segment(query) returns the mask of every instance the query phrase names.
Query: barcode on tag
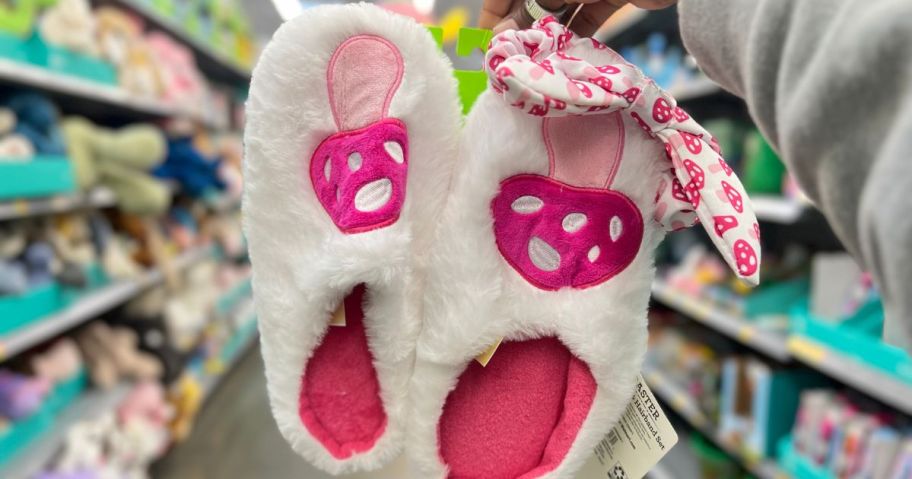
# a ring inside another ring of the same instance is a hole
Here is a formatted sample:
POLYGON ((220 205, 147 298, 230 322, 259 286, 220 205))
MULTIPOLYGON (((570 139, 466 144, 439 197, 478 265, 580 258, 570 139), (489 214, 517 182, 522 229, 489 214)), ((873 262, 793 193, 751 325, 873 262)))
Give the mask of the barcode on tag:
POLYGON ((595 448, 594 453, 602 471, 602 476, 611 479, 641 479, 678 441, 677 435, 643 378, 639 376, 634 395, 615 427, 607 433, 595 448))

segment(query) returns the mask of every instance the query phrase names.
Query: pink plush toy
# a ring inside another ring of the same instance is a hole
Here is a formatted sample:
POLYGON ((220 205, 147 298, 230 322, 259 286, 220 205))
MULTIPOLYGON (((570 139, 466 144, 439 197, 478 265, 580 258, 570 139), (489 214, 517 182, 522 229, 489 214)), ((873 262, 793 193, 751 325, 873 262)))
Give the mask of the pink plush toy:
POLYGON ((164 89, 163 99, 171 104, 180 106, 192 111, 199 111, 202 107, 205 97, 205 83, 197 67, 191 51, 164 33, 154 31, 146 35, 145 41, 147 46, 151 51, 154 59, 158 66, 164 89))
POLYGON ((62 338, 55 343, 46 351, 31 358, 31 369, 39 376, 45 378, 53 383, 60 382, 71 378, 78 373, 83 364, 82 357, 76 344, 71 338, 62 338))
POLYGON ((0 370, 0 416, 14 420, 22 418, 31 414, 39 408, 52 386, 51 381, 41 377, 31 377, 6 371, 0 370))

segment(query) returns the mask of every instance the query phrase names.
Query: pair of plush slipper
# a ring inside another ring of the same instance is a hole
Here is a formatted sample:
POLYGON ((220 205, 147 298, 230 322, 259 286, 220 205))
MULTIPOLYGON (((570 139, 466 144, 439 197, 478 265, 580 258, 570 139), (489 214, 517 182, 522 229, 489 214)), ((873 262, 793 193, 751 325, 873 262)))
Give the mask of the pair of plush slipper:
POLYGON ((528 30, 503 32, 495 37, 485 59, 492 86, 479 97, 463 127, 451 66, 422 26, 371 5, 315 7, 282 26, 264 52, 254 72, 247 109, 244 214, 271 404, 279 427, 294 449, 320 468, 335 474, 377 468, 407 449, 417 477, 488 478, 571 478, 621 415, 631 397, 646 346, 649 291, 654 272, 653 251, 667 231, 702 222, 730 265, 748 281, 757 282, 760 246, 756 223, 738 180, 723 161, 711 136, 638 70, 599 42, 577 37, 549 17, 528 30), (487 367, 473 359, 502 340, 487 367))

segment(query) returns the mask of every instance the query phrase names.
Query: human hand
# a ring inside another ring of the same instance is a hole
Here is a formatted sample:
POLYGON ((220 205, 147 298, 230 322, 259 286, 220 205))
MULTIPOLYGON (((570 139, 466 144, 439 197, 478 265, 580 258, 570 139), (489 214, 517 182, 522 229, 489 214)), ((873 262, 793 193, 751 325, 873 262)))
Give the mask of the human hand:
MULTIPOLYGON (((593 35, 600 26, 612 15, 628 3, 640 8, 652 10, 665 8, 678 2, 676 0, 537 0, 540 6, 548 10, 557 10, 566 5, 570 5, 571 10, 576 8, 577 4, 587 4, 575 18, 571 29, 581 36, 587 37, 593 35)), ((523 0, 484 0, 479 19, 479 27, 493 29, 495 33, 506 29, 529 28, 527 17, 522 14, 522 8, 523 0)))

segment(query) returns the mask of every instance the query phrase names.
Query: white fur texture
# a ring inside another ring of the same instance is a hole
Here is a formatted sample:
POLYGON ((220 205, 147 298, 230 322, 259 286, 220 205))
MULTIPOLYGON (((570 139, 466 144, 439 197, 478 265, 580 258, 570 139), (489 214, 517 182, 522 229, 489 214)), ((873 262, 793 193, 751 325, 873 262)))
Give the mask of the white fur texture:
POLYGON ((490 204, 503 179, 521 173, 548 174, 549 161, 541 132, 541 118, 533 117, 507 105, 502 99, 489 90, 478 99, 467 121, 452 192, 445 209, 431 259, 424 304, 425 325, 418 340, 416 369, 411 383, 413 412, 408 445, 416 478, 444 478, 447 467, 439 461, 437 427, 445 400, 468 363, 499 338, 516 340, 556 335, 576 356, 588 364, 598 384, 597 395, 585 423, 565 460, 545 478, 571 478, 592 453, 595 445, 619 418, 631 397, 646 348, 649 290, 654 274, 654 250, 666 233, 653 220, 655 195, 665 160, 661 145, 648 137, 624 114, 625 146, 622 163, 611 188, 624 193, 637 205, 644 220, 644 235, 638 257, 621 273, 598 286, 582 290, 543 291, 526 282, 501 256, 495 244, 490 204))
POLYGON ((421 278, 427 250, 448 189, 457 146, 460 117, 452 68, 424 28, 411 20, 367 4, 310 8, 297 18, 282 25, 264 51, 254 71, 247 108, 244 210, 244 225, 253 265, 253 283, 272 409, 281 432, 296 451, 320 468, 334 474, 378 468, 393 459, 401 450, 408 411, 406 404, 408 384, 414 362, 414 346, 420 327, 421 278), (310 158, 319 142, 336 131, 327 97, 326 70, 332 52, 349 36, 372 33, 390 41, 400 50, 405 66, 402 82, 391 103, 388 115, 407 124, 410 152, 406 201, 399 221, 391 226, 360 234, 345 235, 339 231, 322 208, 314 192, 308 172, 310 158), (358 283, 368 284, 365 324, 388 420, 386 431, 373 449, 345 460, 336 460, 308 433, 298 416, 298 400, 304 366, 326 332, 330 315, 347 293, 358 283))

